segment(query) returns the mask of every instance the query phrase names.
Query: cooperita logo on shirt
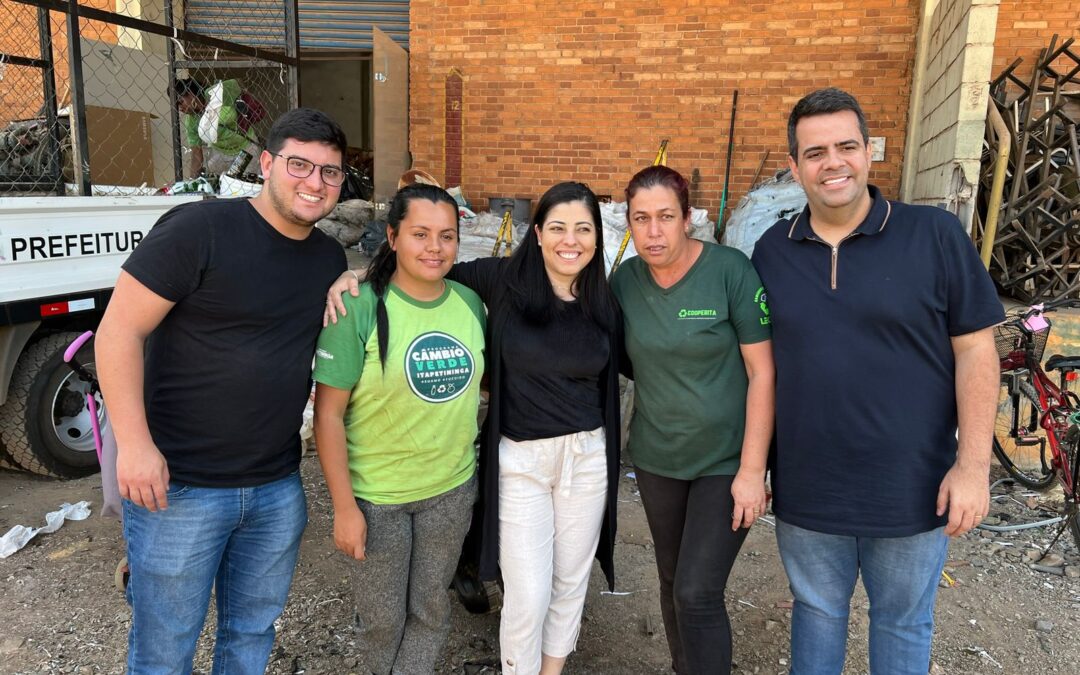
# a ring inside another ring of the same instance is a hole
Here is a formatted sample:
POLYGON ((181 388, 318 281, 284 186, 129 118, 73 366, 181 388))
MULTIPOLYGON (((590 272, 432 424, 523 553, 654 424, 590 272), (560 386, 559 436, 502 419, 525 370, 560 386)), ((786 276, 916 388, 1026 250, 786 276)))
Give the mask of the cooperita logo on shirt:
POLYGON ((678 319, 707 319, 716 318, 718 312, 714 309, 693 309, 683 308, 678 311, 678 319))
POLYGON ((472 354, 462 343, 452 336, 439 332, 431 332, 420 335, 412 342, 406 351, 405 368, 406 377, 412 390, 419 398, 432 403, 439 403, 451 400, 461 395, 468 387, 474 375, 474 367, 472 354))

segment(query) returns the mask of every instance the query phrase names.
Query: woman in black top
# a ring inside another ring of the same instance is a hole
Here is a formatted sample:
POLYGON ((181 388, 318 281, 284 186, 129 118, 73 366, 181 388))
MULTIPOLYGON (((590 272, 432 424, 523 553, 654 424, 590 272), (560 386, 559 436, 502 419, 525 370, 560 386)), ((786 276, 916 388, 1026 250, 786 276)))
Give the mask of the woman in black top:
MULTIPOLYGON (((455 265, 448 277, 474 289, 488 306, 487 342, 490 403, 481 438, 481 498, 474 528, 479 527, 480 578, 496 579, 501 569, 505 590, 500 630, 502 672, 532 675, 559 673, 576 643, 592 557, 598 558, 612 591, 614 587, 613 555, 619 462, 618 356, 621 346, 621 317, 604 275, 602 224, 597 196, 584 184, 568 182, 551 187, 541 198, 532 220, 532 230, 510 258, 486 258, 455 265)), ((345 273, 331 290, 328 303, 336 306, 344 289, 356 290, 352 273, 345 273)))

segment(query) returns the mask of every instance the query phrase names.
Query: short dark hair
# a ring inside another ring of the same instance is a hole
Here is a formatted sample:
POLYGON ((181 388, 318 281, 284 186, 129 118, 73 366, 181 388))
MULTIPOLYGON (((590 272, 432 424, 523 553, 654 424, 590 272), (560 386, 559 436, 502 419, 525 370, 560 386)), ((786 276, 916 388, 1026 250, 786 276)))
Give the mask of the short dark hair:
MULTIPOLYGON (((597 197, 587 185, 579 182, 561 182, 547 190, 540 199, 530 223, 536 228, 541 230, 549 212, 559 205, 578 202, 583 203, 593 221, 596 235, 596 248, 591 259, 577 275, 571 288, 585 317, 609 333, 614 332, 617 318, 616 303, 605 276, 602 214, 597 197)), ((507 287, 512 303, 530 323, 543 324, 550 320, 558 308, 559 304, 546 271, 541 247, 534 232, 529 231, 512 254, 506 270, 507 287)))
POLYGON ((278 153, 289 139, 305 142, 321 142, 335 147, 341 152, 343 163, 347 150, 347 140, 344 132, 334 120, 319 110, 301 107, 289 111, 277 118, 268 133, 264 149, 272 153, 278 153))
POLYGON ((789 154, 796 163, 798 162, 798 144, 796 134, 796 128, 799 121, 804 118, 818 115, 829 114, 845 111, 852 111, 856 116, 863 139, 864 145, 869 143, 869 132, 865 116, 857 100, 850 94, 837 88, 830 87, 812 92, 797 102, 789 116, 787 129, 789 149, 789 154))
POLYGON ((178 100, 191 94, 202 101, 204 94, 204 89, 202 85, 194 79, 188 78, 180 78, 175 81, 175 92, 177 101, 178 100))
POLYGON ((687 181, 678 171, 662 165, 653 165, 641 170, 632 177, 625 190, 628 209, 627 216, 629 220, 629 203, 639 190, 660 186, 671 190, 677 197, 684 217, 688 217, 690 213, 689 192, 689 185, 687 181))

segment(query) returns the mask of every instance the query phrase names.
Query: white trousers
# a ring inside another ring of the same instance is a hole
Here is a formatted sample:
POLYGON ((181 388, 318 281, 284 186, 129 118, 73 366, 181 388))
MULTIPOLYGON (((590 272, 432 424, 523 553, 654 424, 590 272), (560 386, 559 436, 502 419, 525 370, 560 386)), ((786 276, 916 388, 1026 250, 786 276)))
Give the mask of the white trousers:
POLYGON ((606 503, 607 471, 604 429, 600 428, 549 439, 518 442, 502 437, 499 448, 500 565, 505 588, 500 628, 502 672, 507 675, 534 675, 540 671, 542 653, 554 657, 567 657, 576 645, 592 562, 596 551, 606 503))

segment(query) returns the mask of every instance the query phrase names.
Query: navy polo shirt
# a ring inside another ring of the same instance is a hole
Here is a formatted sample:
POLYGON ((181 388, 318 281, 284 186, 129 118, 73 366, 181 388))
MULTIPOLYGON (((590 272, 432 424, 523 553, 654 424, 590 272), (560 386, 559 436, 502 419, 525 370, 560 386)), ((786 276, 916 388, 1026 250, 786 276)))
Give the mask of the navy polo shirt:
POLYGON ((835 248, 818 237, 810 227, 808 206, 793 221, 778 221, 758 240, 752 260, 767 291, 773 329, 773 345, 777 376, 776 433, 770 462, 776 515, 785 522, 807 529, 846 536, 899 537, 925 532, 945 524, 935 513, 939 484, 956 459, 957 414, 951 337, 973 332, 1004 321, 1003 308, 970 240, 953 214, 937 208, 886 201, 876 187, 868 187, 874 203, 864 222, 835 248))

